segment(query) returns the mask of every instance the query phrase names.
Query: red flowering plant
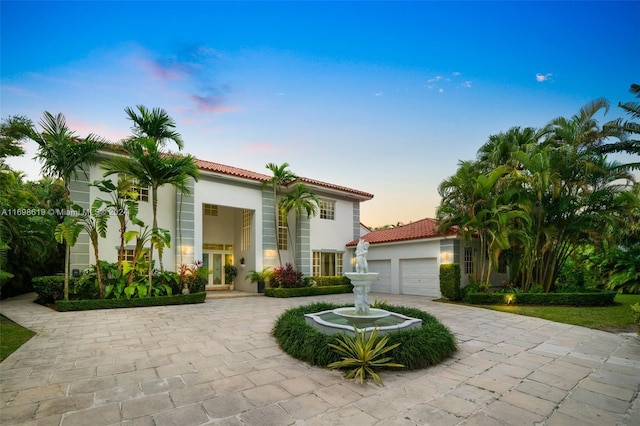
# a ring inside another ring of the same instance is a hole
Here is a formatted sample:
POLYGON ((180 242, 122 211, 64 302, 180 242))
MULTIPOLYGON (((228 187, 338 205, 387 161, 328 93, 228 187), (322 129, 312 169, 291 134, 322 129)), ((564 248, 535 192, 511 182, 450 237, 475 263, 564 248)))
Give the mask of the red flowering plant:
POLYGON ((274 268, 273 273, 273 277, 271 283, 272 287, 285 288, 291 288, 302 287, 304 286, 303 277, 303 273, 296 271, 291 264, 287 262, 284 267, 280 267, 274 268))
POLYGON ((179 278, 182 288, 182 293, 186 294, 204 291, 204 287, 207 281, 208 269, 203 267, 203 262, 198 260, 191 265, 181 264, 179 270, 179 278))

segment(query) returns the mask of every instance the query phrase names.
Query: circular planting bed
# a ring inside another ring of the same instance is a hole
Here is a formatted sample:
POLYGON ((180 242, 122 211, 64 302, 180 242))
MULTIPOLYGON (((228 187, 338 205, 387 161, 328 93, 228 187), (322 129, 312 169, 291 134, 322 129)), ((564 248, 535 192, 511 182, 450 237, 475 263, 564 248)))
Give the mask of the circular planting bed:
MULTIPOLYGON (((457 349, 455 339, 450 330, 431 315, 423 311, 413 308, 383 304, 377 307, 422 320, 422 327, 410 330, 402 330, 389 333, 389 346, 399 343, 399 346, 386 354, 395 362, 404 365, 404 369, 410 370, 424 368, 438 363, 450 357, 457 349)), ((277 320, 272 333, 277 340, 282 350, 291 356, 313 365, 325 367, 334 362, 340 361, 341 357, 329 347, 329 343, 335 344, 338 335, 328 335, 319 331, 305 322, 304 315, 317 312, 348 306, 322 302, 290 309, 284 312, 277 320)))

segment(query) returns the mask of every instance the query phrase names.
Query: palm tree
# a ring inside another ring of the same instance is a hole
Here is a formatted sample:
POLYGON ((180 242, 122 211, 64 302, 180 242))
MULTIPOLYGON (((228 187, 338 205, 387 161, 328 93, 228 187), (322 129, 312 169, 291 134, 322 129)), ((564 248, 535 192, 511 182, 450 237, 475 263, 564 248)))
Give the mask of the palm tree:
POLYGON ((81 227, 83 231, 87 233, 91 242, 94 251, 94 255, 96 262, 96 269, 98 288, 98 296, 100 299, 104 298, 104 291, 99 254, 99 237, 106 238, 108 214, 103 211, 99 211, 102 204, 100 199, 96 199, 92 204, 90 213, 82 212, 79 206, 74 206, 81 213, 77 216, 76 221, 77 225, 81 227))
POLYGON ((133 121, 132 131, 135 137, 147 137, 151 138, 159 145, 164 147, 169 140, 173 142, 177 145, 179 152, 183 149, 184 143, 180 134, 175 130, 176 124, 164 109, 158 108, 149 109, 142 105, 137 105, 138 113, 129 107, 124 109, 129 119, 133 121))
MULTIPOLYGON (((293 191, 284 195, 281 199, 279 203, 280 208, 286 217, 291 211, 295 212, 296 220, 296 236, 290 238, 294 246, 292 250, 294 254, 293 259, 293 264, 300 267, 296 262, 296 237, 300 231, 302 213, 306 213, 307 219, 317 214, 320 202, 320 198, 304 184, 299 182, 294 185, 293 191)), ((288 222, 287 229, 289 234, 291 234, 288 222)))
MULTIPOLYGON (((82 140, 75 133, 68 128, 65 118, 61 113, 54 115, 45 111, 43 118, 40 123, 43 132, 39 133, 32 127, 28 132, 28 137, 37 143, 38 149, 36 157, 42 164, 43 174, 61 179, 64 186, 64 199, 67 206, 69 206, 71 177, 77 178, 79 170, 85 172, 84 167, 95 162, 97 152, 105 147, 105 141, 92 133, 82 140)), ((68 300, 68 288, 69 282, 68 265, 65 265, 65 281, 64 288, 65 300, 68 300)), ((65 257, 68 262, 70 246, 66 238, 65 257)))
MULTIPOLYGON (((120 226, 120 244, 118 254, 118 270, 122 273, 122 260, 124 259, 125 243, 125 236, 129 219, 135 224, 141 226, 141 222, 137 219, 138 209, 138 205, 137 201, 138 193, 132 188, 133 182, 130 176, 123 175, 118 178, 117 184, 114 184, 110 179, 98 180, 94 181, 91 185, 97 188, 102 192, 110 195, 110 199, 106 200, 101 198, 96 198, 93 205, 96 210, 100 210, 104 205, 108 213, 112 211, 117 218, 120 226)), ((103 215, 99 217, 106 217, 107 219, 108 215, 103 215)))
MULTIPOLYGON (((605 144, 601 147, 600 152, 604 154, 624 152, 630 154, 640 155, 640 140, 636 139, 628 139, 633 135, 640 135, 640 123, 631 121, 623 121, 622 118, 606 123, 604 127, 619 132, 618 141, 605 144)), ((640 119, 640 102, 619 102, 618 106, 624 110, 633 119, 640 119)), ((630 88, 630 92, 640 99, 640 85, 636 84, 632 84, 630 88)), ((636 162, 625 165, 626 170, 640 170, 640 162, 636 162)))
POLYGON ((269 163, 265 166, 268 170, 272 171, 273 175, 271 179, 263 184, 263 189, 270 185, 273 191, 274 213, 274 227, 279 266, 282 266, 282 263, 280 251, 281 243, 279 237, 279 219, 280 213, 279 204, 277 199, 277 195, 283 185, 285 185, 296 179, 297 177, 294 173, 287 169, 290 165, 286 162, 279 166, 274 163, 269 163))
POLYGON ((149 287, 151 287, 151 279, 153 252, 154 245, 159 249, 159 256, 160 270, 163 271, 162 256, 162 248, 166 244, 165 240, 168 235, 166 230, 159 229, 157 221, 158 189, 162 186, 168 184, 185 194, 189 192, 188 182, 190 177, 197 180, 199 172, 194 157, 190 155, 182 156, 168 154, 163 151, 154 139, 145 137, 127 139, 121 143, 121 148, 127 156, 114 157, 102 165, 105 172, 105 177, 115 174, 123 174, 134 178, 139 185, 151 188, 152 208, 153 217, 151 245, 149 251, 149 287))
POLYGON ((82 226, 78 224, 76 218, 70 215, 67 215, 62 222, 57 225, 54 231, 55 238, 58 243, 65 243, 65 270, 64 297, 67 301, 69 297, 69 287, 68 283, 69 271, 69 264, 70 252, 69 248, 75 245, 79 235, 83 230, 82 226))

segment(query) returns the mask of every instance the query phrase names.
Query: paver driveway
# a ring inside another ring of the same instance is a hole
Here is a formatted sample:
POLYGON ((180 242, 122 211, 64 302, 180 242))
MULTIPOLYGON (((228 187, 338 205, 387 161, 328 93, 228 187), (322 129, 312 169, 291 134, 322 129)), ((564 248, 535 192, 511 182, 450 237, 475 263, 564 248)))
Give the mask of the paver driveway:
MULTIPOLYGON (((58 313, 31 302, 33 295, 2 301, 0 313, 39 333, 0 365, 1 425, 198 425, 202 424, 255 425, 548 425, 640 425, 640 339, 471 307, 442 304, 420 296, 376 295, 392 304, 417 307, 436 316, 454 332, 460 348, 454 357, 437 366, 417 371, 384 371, 384 388, 371 383, 360 385, 343 379, 339 372, 313 367, 289 357, 280 350, 270 333, 275 320, 286 308, 319 300, 315 298, 276 299, 261 297, 214 299, 198 305, 58 313)), ((322 297, 328 302, 352 303, 351 294, 322 297)))

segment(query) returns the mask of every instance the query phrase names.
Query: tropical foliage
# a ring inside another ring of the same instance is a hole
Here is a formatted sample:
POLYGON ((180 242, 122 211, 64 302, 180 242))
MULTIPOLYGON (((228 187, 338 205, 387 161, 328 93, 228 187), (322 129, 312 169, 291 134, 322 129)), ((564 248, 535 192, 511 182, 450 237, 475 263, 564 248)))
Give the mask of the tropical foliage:
POLYGON ((263 189, 270 187, 272 191, 274 214, 274 226, 276 245, 278 260, 278 266, 282 266, 282 260, 280 251, 281 247, 286 247, 286 242, 281 241, 279 233, 280 223, 280 210, 278 202, 278 193, 282 191, 283 186, 295 180, 297 177, 294 173, 288 170, 289 164, 285 162, 281 166, 274 163, 268 163, 265 167, 273 173, 273 175, 270 180, 264 183, 263 189))
POLYGON ((277 288, 291 288, 300 287, 304 286, 303 275, 301 272, 295 270, 295 269, 291 263, 286 263, 284 267, 280 267, 274 268, 271 278, 271 286, 277 288))
MULTIPOLYGON (((175 123, 164 110, 157 108, 150 111, 143 106, 138 106, 138 113, 129 108, 125 110, 130 120, 134 123, 132 128, 133 136, 121 142, 119 147, 125 155, 114 157, 102 165, 105 171, 105 177, 113 175, 123 175, 135 180, 137 185, 150 188, 153 218, 152 222, 148 253, 149 259, 153 259, 154 248, 158 250, 159 270, 164 271, 162 258, 164 248, 169 247, 171 242, 168 231, 159 227, 157 219, 158 193, 159 188, 165 185, 171 185, 184 194, 189 193, 189 181, 198 179, 198 169, 194 157, 190 155, 175 155, 168 152, 163 148, 170 139, 181 149, 183 145, 180 135, 174 130, 175 123)), ((153 262, 148 263, 148 284, 151 288, 153 262)))
MULTIPOLYGON (((622 230, 628 227, 640 201, 629 166, 607 160, 605 152, 626 148, 610 140, 626 141, 628 124, 599 126, 595 116, 608 111, 609 106, 606 100, 598 99, 587 104, 575 115, 569 118, 557 117, 542 129, 516 127, 491 137, 479 150, 476 160, 461 162, 455 175, 442 182, 439 188, 442 201, 437 214, 442 230, 458 228, 469 243, 476 242, 472 280, 482 288, 488 288, 492 273, 500 261, 509 262, 510 282, 525 291, 540 284, 546 292, 553 290, 564 267, 582 246, 594 245, 601 249, 615 250, 624 238, 622 230)), ((633 278, 626 263, 618 276, 625 282, 633 278)))
MULTIPOLYGON (((98 136, 91 134, 84 138, 78 137, 75 132, 68 127, 64 115, 60 113, 54 116, 46 110, 40 122, 41 132, 37 131, 35 127, 28 128, 26 136, 35 142, 38 146, 36 158, 42 163, 42 171, 45 175, 60 179, 64 187, 64 198, 66 206, 70 208, 70 185, 72 177, 77 179, 79 171, 86 172, 84 168, 95 162, 97 152, 105 147, 106 142, 98 136)), ((61 239, 55 238, 60 242, 65 242, 65 300, 69 298, 69 274, 70 240, 66 238, 61 239)))
POLYGON ((378 385, 382 386, 383 382, 376 370, 386 368, 402 368, 406 366, 393 362, 393 358, 385 355, 400 345, 400 343, 396 343, 392 345, 387 345, 389 338, 388 334, 378 339, 378 329, 374 328, 369 334, 364 330, 360 330, 353 326, 354 337, 345 334, 339 335, 335 343, 329 343, 328 346, 339 354, 342 359, 327 365, 332 369, 346 369, 344 376, 347 379, 353 378, 357 382, 362 383, 370 376, 378 385))

